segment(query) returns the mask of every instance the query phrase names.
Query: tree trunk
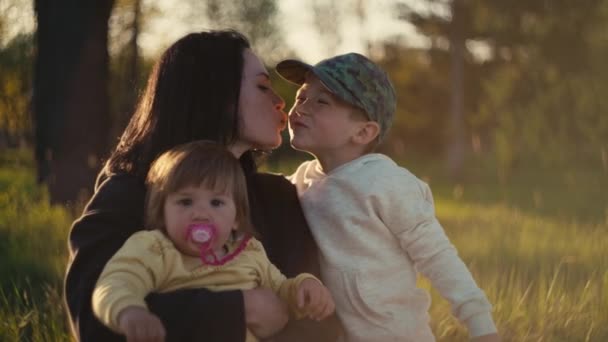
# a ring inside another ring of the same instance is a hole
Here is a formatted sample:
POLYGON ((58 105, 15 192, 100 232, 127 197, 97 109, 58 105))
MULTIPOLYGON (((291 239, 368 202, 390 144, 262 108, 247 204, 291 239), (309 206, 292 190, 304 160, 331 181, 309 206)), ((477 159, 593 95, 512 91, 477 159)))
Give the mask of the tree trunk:
POLYGON ((107 150, 107 136, 110 125, 109 119, 108 78, 108 22, 114 0, 81 1, 77 0, 34 0, 37 20, 37 57, 35 63, 34 88, 34 115, 38 179, 48 185, 52 203, 68 203, 83 199, 92 189, 100 158, 107 150))
POLYGON ((462 176, 462 170, 464 163, 465 152, 464 133, 464 50, 464 39, 462 29, 461 14, 460 5, 462 0, 453 0, 451 8, 452 13, 452 17, 450 37, 451 70, 450 80, 451 79, 450 119, 449 134, 447 153, 447 157, 448 169, 451 177, 455 180, 460 180, 462 176))
POLYGON ((139 64, 140 58, 138 44, 140 31, 141 13, 141 0, 134 0, 132 5, 133 17, 130 29, 131 35, 127 47, 127 53, 123 56, 119 57, 121 65, 123 63, 122 59, 125 59, 124 63, 125 67, 118 70, 124 70, 118 75, 113 75, 121 81, 120 89, 124 89, 118 98, 119 104, 119 110, 113 121, 113 125, 111 128, 111 137, 119 137, 127 125, 132 115, 138 95, 139 85, 139 64))

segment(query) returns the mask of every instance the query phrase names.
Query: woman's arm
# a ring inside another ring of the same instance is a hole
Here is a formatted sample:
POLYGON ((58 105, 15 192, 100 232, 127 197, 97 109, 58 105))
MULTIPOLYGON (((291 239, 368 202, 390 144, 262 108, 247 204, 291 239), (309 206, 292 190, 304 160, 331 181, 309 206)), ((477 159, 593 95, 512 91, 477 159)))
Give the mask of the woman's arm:
POLYGON ((255 335, 260 338, 267 338, 275 334, 285 327, 289 318, 286 304, 281 300, 277 294, 270 289, 261 287, 255 289, 243 291, 245 311, 246 324, 249 330, 255 335))
POLYGON ((317 251, 317 247, 302 211, 295 187, 283 176, 270 174, 258 173, 248 176, 248 186, 251 209, 254 226, 260 234, 260 240, 263 244, 269 259, 287 277, 293 277, 304 272, 319 276, 319 267, 317 251))
MULTIPOLYGON (((86 207, 82 216, 74 222, 69 239, 69 244, 71 257, 65 281, 65 295, 73 330, 78 339, 82 341, 122 341, 121 337, 102 325, 93 315, 91 305, 91 298, 94 286, 105 264, 111 257, 134 232, 143 228, 143 212, 145 193, 145 186, 141 180, 127 175, 111 176, 101 184, 86 207)), ((218 340, 227 341, 245 341, 245 317, 242 291, 214 292, 196 289, 149 295, 146 299, 151 311, 161 318, 167 330, 167 341, 181 341, 196 340, 204 336, 217 332, 218 340)))

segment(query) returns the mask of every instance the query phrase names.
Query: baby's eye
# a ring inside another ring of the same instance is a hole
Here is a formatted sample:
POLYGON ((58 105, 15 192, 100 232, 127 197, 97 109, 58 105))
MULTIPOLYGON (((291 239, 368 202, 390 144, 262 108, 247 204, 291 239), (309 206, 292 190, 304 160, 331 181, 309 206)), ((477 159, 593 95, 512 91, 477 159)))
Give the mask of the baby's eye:
POLYGON ((212 199, 210 203, 212 207, 218 207, 224 205, 224 201, 223 201, 219 199, 212 199))
POLYGON ((182 198, 177 201, 178 205, 184 206, 188 206, 192 205, 192 199, 188 198, 182 198))

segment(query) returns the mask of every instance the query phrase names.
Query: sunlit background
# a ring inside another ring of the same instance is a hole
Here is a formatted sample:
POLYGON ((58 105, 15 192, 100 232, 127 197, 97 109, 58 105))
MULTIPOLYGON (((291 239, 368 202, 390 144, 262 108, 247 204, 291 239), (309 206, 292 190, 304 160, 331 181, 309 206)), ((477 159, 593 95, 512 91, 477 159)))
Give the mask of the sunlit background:
MULTIPOLYGON (((100 0, 86 4, 76 1, 0 0, 0 341, 70 341, 61 295, 61 284, 67 258, 66 239, 69 226, 92 191, 93 180, 128 119, 152 64, 165 48, 189 31, 232 27, 245 33, 270 70, 282 58, 298 58, 313 64, 326 57, 352 51, 366 54, 388 71, 398 93, 398 111, 390 136, 380 149, 430 184, 435 196, 438 215, 453 243, 494 305, 494 317, 504 341, 608 341, 608 64, 608 0, 348 0, 340 1, 318 0, 100 0)), ((450 314, 449 305, 432 290, 431 325, 439 341, 467 341, 466 331, 450 314)), ((286 134, 283 145, 269 156, 262 169, 289 174, 306 155, 291 151, 286 134)), ((273 75, 273 83, 289 105, 293 102, 295 88, 273 75)), ((429 289, 428 280, 420 278, 420 285, 429 289)))

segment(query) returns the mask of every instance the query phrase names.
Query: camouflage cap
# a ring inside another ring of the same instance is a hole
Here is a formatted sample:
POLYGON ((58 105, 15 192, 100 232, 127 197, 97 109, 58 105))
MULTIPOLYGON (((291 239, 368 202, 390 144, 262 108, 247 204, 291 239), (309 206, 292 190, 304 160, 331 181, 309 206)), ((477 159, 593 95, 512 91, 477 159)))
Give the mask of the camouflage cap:
POLYGON ((313 66, 296 60, 286 60, 277 64, 276 69, 279 75, 288 81, 300 85, 304 84, 307 72, 311 72, 320 79, 327 89, 341 99, 348 103, 364 110, 370 120, 377 122, 380 126, 379 141, 384 139, 392 123, 396 107, 396 94, 387 74, 373 62, 361 54, 353 53, 343 54, 322 61, 313 66))

